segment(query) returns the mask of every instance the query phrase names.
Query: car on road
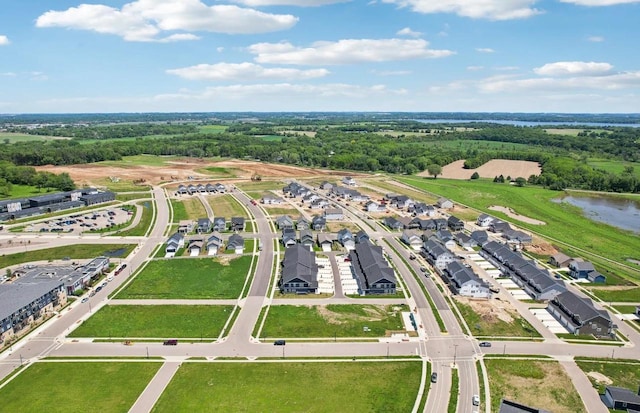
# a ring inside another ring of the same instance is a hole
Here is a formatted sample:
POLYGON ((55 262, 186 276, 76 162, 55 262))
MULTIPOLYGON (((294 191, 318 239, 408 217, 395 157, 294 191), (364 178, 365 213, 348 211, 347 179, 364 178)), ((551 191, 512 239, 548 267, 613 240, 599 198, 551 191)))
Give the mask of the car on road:
POLYGON ((427 272, 427 268, 423 266, 421 266, 420 269, 421 272, 425 273, 427 272))
POLYGON ((107 282, 104 282, 99 286, 103 288, 107 286, 107 282))
POLYGON ((436 383, 438 378, 438 374, 435 372, 433 372, 431 376, 431 381, 432 383, 436 383))
POLYGON ((275 340, 273 345, 280 346, 286 345, 286 341, 284 340, 275 340))
POLYGON ((98 286, 95 291, 96 293, 101 291, 102 290, 102 286, 98 286))
POLYGON ((84 298, 83 298, 81 302, 84 303, 86 303, 89 299, 90 298, 86 297, 84 298))
POLYGON ((411 260, 415 260, 417 258, 415 254, 411 253, 409 256, 410 261, 411 260))
POLYGON ((163 343, 163 345, 172 345, 174 346, 178 344, 178 340, 176 339, 171 339, 169 340, 165 340, 163 343))
POLYGON ((491 347, 491 343, 489 342, 480 342, 479 345, 479 347, 491 347))
POLYGON ((480 399, 478 395, 473 395, 472 400, 472 404, 475 406, 479 406, 480 402, 480 399))

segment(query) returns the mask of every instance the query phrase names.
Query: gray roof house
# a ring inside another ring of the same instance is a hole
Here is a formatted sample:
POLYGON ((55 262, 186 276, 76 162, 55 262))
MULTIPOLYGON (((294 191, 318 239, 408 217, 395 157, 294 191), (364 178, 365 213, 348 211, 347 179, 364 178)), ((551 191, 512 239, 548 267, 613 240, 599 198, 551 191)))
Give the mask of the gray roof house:
POLYGON ((502 236, 503 238, 507 239, 508 243, 514 243, 527 245, 532 243, 532 237, 531 235, 519 230, 515 230, 511 229, 512 230, 507 230, 503 231, 502 236))
POLYGON ((414 250, 419 251, 422 247, 423 242, 421 237, 421 233, 416 230, 410 230, 408 229, 403 231, 401 239, 405 244, 410 246, 414 250))
POLYGON ((245 217, 232 217, 231 220, 231 230, 234 231, 245 231, 246 227, 245 217))
POLYGON ((640 388, 637 394, 626 388, 611 386, 607 386, 604 393, 601 398, 606 407, 610 409, 626 411, 636 410, 640 410, 640 388))
POLYGON ((215 217, 213 221, 213 230, 216 231, 222 232, 227 231, 227 221, 225 217, 215 217))
POLYGON ((477 245, 476 241, 473 239, 468 235, 462 232, 457 232, 454 236, 455 241, 462 247, 465 248, 470 248, 476 245, 477 245))
POLYGON ((316 215, 312 217, 312 219, 311 226, 313 230, 320 231, 325 229, 326 227, 326 220, 323 216, 317 215, 316 215))
POLYGON ((559 268, 568 266, 569 264, 572 260, 572 258, 565 254, 559 252, 555 254, 550 257, 548 262, 549 264, 559 268))
POLYGON ((354 237, 356 243, 360 243, 362 242, 369 241, 370 237, 369 236, 365 231, 361 230, 357 232, 354 237))
POLYGON ((355 246, 356 243, 353 235, 349 229, 344 228, 337 232, 337 237, 338 243, 339 241, 341 245, 348 250, 352 250, 356 247, 355 246))
POLYGON ((487 242, 488 242, 488 234, 486 231, 482 230, 476 230, 478 231, 473 231, 470 236, 477 244, 481 246, 487 242))
POLYGON ((300 244, 310 249, 312 249, 315 242, 313 236, 312 231, 309 229, 305 229, 300 231, 300 244))
POLYGON ((181 249, 184 245, 184 236, 182 233, 176 232, 168 239, 166 248, 165 249, 165 253, 168 254, 175 254, 180 247, 181 249))
POLYGON ((437 268, 441 270, 445 268, 447 264, 455 260, 455 256, 435 237, 430 237, 423 245, 424 250, 422 254, 429 262, 437 268))
POLYGON ((344 219, 344 215, 342 209, 338 208, 326 208, 323 213, 324 217, 327 221, 332 220, 342 220, 344 219))
POLYGON ((508 400, 502 398, 498 413, 552 413, 549 411, 530 407, 517 402, 508 400))
POLYGON ((286 215, 282 215, 277 218, 275 222, 279 230, 288 229, 293 229, 294 227, 294 222, 292 218, 290 216, 286 215))
POLYGON ((190 239, 188 245, 187 249, 189 250, 191 256, 195 256, 199 255, 202 250, 203 244, 203 240, 200 238, 192 238, 194 239, 190 239))
POLYGON ((613 323, 607 311, 603 310, 598 310, 590 299, 581 297, 570 291, 567 291, 556 296, 549 304, 547 308, 552 315, 573 334, 578 335, 610 336, 615 334, 616 327, 613 323))
POLYGON ((310 222, 303 216, 301 216, 297 219, 296 224, 296 228, 298 231, 310 229, 310 222))
POLYGON ((311 251, 307 248, 299 244, 285 250, 282 266, 282 274, 279 282, 279 286, 281 293, 292 293, 301 294, 316 293, 318 286, 318 268, 315 261, 315 252, 311 251))
POLYGON ((52 311, 57 307, 66 303, 67 297, 63 281, 47 279, 46 281, 25 283, 10 283, 0 284, 0 302, 3 304, 0 307, 0 334, 5 339, 10 337, 27 327, 33 322, 39 320, 43 313, 48 309, 52 311))
POLYGON ((197 222, 197 226, 196 229, 198 233, 207 233, 211 231, 212 229, 212 223, 210 219, 208 218, 199 218, 197 222))
POLYGON ((236 254, 242 254, 244 251, 244 238, 241 236, 237 234, 233 234, 228 238, 226 249, 229 250, 234 250, 236 254))
POLYGON ((211 234, 207 240, 206 248, 208 253, 208 255, 213 256, 211 255, 216 255, 220 247, 222 246, 223 242, 222 237, 220 233, 216 231, 211 234))
POLYGON ((495 219, 495 218, 489 215, 485 214, 481 214, 477 219, 477 224, 481 227, 488 228, 490 225, 495 219))
POLYGON ((448 199, 444 198, 439 198, 436 203, 437 207, 443 209, 449 209, 453 208, 454 205, 452 201, 448 199))
POLYGON ((448 218, 447 222, 448 226, 451 231, 460 231, 464 229, 464 221, 452 215, 448 218))
POLYGON ((509 223, 503 221, 495 220, 490 224, 489 228, 492 232, 497 233, 502 233, 504 232, 512 229, 509 223))
POLYGON ((573 260, 569 263, 568 267, 570 271, 570 276, 576 279, 587 278, 587 275, 592 271, 596 271, 592 263, 588 261, 573 260))
POLYGON ((322 248, 323 252, 330 252, 332 249, 333 244, 337 239, 336 235, 335 234, 327 233, 319 233, 317 236, 317 241, 318 245, 322 248))
POLYGON ((404 225, 394 217, 386 217, 382 220, 384 225, 393 230, 399 230, 404 228, 404 225))
POLYGON ((286 228, 282 230, 282 235, 281 240, 284 246, 288 248, 297 244, 297 237, 296 232, 294 229, 290 228, 286 228))
POLYGON ((482 280, 469 268, 465 266, 459 261, 456 260, 446 264, 445 271, 448 277, 448 283, 451 290, 456 294, 469 297, 478 298, 491 298, 491 293, 488 284, 482 280))
POLYGON ((360 295, 381 294, 395 294, 396 290, 396 278, 393 269, 389 266, 384 258, 381 246, 375 246, 367 241, 356 245, 354 250, 350 251, 349 256, 353 272, 357 282, 360 295))

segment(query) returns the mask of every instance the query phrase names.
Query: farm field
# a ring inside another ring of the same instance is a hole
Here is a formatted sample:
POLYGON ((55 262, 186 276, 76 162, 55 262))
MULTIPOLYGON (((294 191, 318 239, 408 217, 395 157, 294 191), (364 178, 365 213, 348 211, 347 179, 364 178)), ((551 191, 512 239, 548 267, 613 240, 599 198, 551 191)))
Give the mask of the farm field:
POLYGON ((226 195, 214 196, 208 196, 206 198, 214 213, 214 216, 219 217, 225 217, 229 219, 233 217, 243 217, 248 218, 248 214, 239 202, 230 194, 224 194, 226 195))
POLYGON ((28 262, 39 261, 59 260, 68 256, 71 260, 76 259, 89 259, 104 255, 117 258, 125 258, 134 248, 137 244, 79 244, 36 250, 0 256, 0 268, 2 268, 28 262))
POLYGON ((198 130, 203 133, 215 133, 213 134, 221 133, 225 132, 228 128, 227 126, 221 125, 201 125, 203 126, 198 126, 198 130))
POLYGON ((566 203, 551 202, 564 193, 536 187, 518 187, 490 182, 485 180, 471 181, 398 177, 399 181, 432 193, 446 197, 502 219, 511 220, 505 215, 497 211, 491 211, 488 207, 492 205, 508 206, 519 214, 543 221, 547 225, 533 225, 518 221, 518 226, 537 233, 547 238, 558 248, 570 255, 580 256, 593 262, 604 275, 612 273, 636 280, 640 279, 640 271, 628 267, 627 258, 637 258, 640 250, 640 238, 613 227, 593 221, 583 216, 580 209, 566 203), (604 258, 624 264, 625 268, 605 260, 604 258), (573 251, 562 243, 570 244, 580 250, 573 251), (596 257, 589 254, 595 254, 603 258, 596 257))
POLYGON ((71 138, 62 137, 38 135, 34 135, 19 133, 4 132, 0 132, 0 141, 4 143, 8 141, 9 144, 20 142, 45 141, 50 140, 65 139, 69 139, 71 138))
POLYGON ((287 305, 283 306, 276 305, 270 307, 262 332, 262 337, 283 338, 295 338, 300 337, 309 338, 342 337, 384 337, 387 331, 396 331, 404 329, 400 312, 409 310, 405 304, 389 306, 375 305, 356 305, 296 306, 287 305), (364 326, 369 327, 370 331, 363 331, 364 326))
MULTIPOLYGON (((421 363, 413 361, 379 363, 369 362, 347 363, 318 362, 310 363, 297 362, 291 363, 184 363, 180 368, 152 410, 153 413, 195 412, 206 410, 233 413, 274 411, 275 404, 279 413, 305 412, 310 413, 331 413, 344 411, 366 412, 407 413, 413 407, 420 382, 421 363), (310 389, 302 392, 291 389, 310 389)), ((280 356, 280 348, 274 347, 275 355, 280 356)))
MULTIPOLYGON (((493 159, 477 168, 473 169, 463 169, 464 160, 459 160, 444 166, 442 170, 441 178, 445 179, 469 179, 476 171, 481 178, 493 178, 502 174, 505 177, 510 176, 514 179, 517 177, 522 177, 526 179, 531 175, 540 175, 541 169, 537 162, 497 159, 493 159)), ((429 176, 427 171, 418 174, 418 176, 429 176)))
POLYGON ((71 363, 57 362, 39 362, 30 366, 0 390, 2 401, 2 411, 9 412, 34 413, 48 412, 55 413, 127 413, 131 407, 153 377, 162 363, 146 362, 75 362, 71 363))
POLYGON ((237 298, 240 294, 249 270, 252 256, 243 256, 235 259, 223 258, 181 258, 153 260, 135 277, 133 281, 117 294, 116 299, 228 299, 237 298))
POLYGON ((485 359, 485 364, 487 368, 491 395, 491 412, 498 412, 501 398, 514 400, 532 407, 542 408, 557 413, 581 413, 585 412, 584 406, 570 379, 560 364, 554 361, 515 360, 497 359, 485 359))
POLYGON ((187 338, 198 339, 202 338, 215 339, 219 336, 225 323, 231 314, 232 306, 205 305, 108 305, 103 307, 71 333, 68 337, 121 338, 151 338, 158 339, 187 338))

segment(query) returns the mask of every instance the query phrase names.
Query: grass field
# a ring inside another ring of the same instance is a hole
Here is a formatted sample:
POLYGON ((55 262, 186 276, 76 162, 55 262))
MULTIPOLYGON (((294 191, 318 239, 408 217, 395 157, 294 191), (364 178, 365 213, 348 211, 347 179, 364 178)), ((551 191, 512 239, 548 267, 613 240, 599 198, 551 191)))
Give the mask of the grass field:
POLYGON ((216 177, 229 178, 238 176, 239 170, 234 168, 216 167, 208 167, 202 168, 196 171, 212 177, 216 177))
MULTIPOLYGON (((576 364, 582 369, 584 373, 595 372, 602 374, 611 380, 613 386, 624 387, 636 391, 640 382, 640 360, 633 364, 617 362, 611 360, 589 361, 576 361, 576 364)), ((599 393, 604 393, 604 384, 599 382, 592 377, 588 376, 594 387, 598 389, 599 393)))
POLYGON ((280 181, 247 181, 245 182, 239 182, 235 184, 238 188, 244 191, 265 191, 272 190, 281 189, 286 185, 280 181))
POLYGON ((179 200, 170 200, 174 209, 174 218, 173 222, 177 223, 181 220, 196 220, 199 218, 207 217, 207 213, 199 197, 194 197, 190 198, 186 198, 179 200))
POLYGON ((629 288, 625 287, 615 287, 612 289, 608 289, 605 287, 597 288, 599 287, 591 287, 593 288, 588 288, 593 294, 602 300, 606 302, 640 302, 640 287, 633 287, 629 288))
POLYGON ((456 304, 472 333, 476 336, 514 337, 540 337, 539 332, 515 311, 509 313, 513 318, 513 322, 506 322, 494 316, 489 317, 480 315, 472 309, 472 307, 456 300, 456 304))
POLYGON ((68 256, 71 259, 86 259, 104 255, 111 257, 124 258, 133 250, 136 244, 77 244, 46 249, 36 250, 32 250, 27 246, 27 252, 24 252, 0 256, 0 268, 6 267, 29 262, 47 260, 58 260, 68 256))
MULTIPOLYGON (((371 362, 343 363, 320 362, 314 363, 183 363, 151 412, 155 413, 194 412, 206 411, 232 413, 248 412, 309 413, 366 412, 405 413, 411 411, 419 388, 421 368, 421 362, 408 361, 379 363, 371 362)), ((274 347, 275 354, 279 356, 280 348, 274 347)))
POLYGON ((492 412, 498 412, 500 400, 504 398, 515 400, 528 406, 542 408, 557 413, 581 413, 585 412, 584 406, 570 379, 560 364, 554 361, 546 361, 491 359, 486 359, 485 363, 488 373, 491 396, 492 412))
POLYGON ((209 258, 195 259, 197 258, 181 259, 155 260, 150 262, 122 292, 118 293, 117 298, 122 299, 217 299, 236 298, 240 295, 242 287, 247 276, 251 260, 251 256, 241 256, 224 265, 216 260, 209 258))
MULTIPOLYGON (((115 161, 103 161, 95 163, 96 166, 105 166, 125 168, 129 166, 166 166, 169 162, 178 160, 183 158, 175 156, 138 155, 134 155, 132 156, 124 156, 121 160, 115 161)), ((169 137, 169 135, 164 135, 161 137, 169 137)))
POLYGON ((5 412, 36 413, 46 412, 53 413, 127 413, 161 365, 161 363, 149 362, 108 362, 76 362, 72 363, 56 362, 39 362, 31 366, 0 390, 0 396, 3 400, 1 410, 5 412))
POLYGON ((202 133, 212 133, 214 134, 221 133, 225 132, 228 128, 228 126, 220 125, 203 125, 198 127, 198 130, 202 133))
POLYGON ((68 337, 131 338, 156 338, 160 339, 183 338, 217 338, 231 313, 233 306, 186 305, 182 306, 176 305, 108 305, 102 308, 71 333, 68 337))
POLYGON ((593 158, 587 159, 587 164, 595 168, 604 170, 611 173, 616 174, 622 174, 626 167, 633 167, 634 169, 633 173, 636 177, 640 179, 640 162, 630 162, 618 160, 612 160, 593 158))
POLYGON ((226 194, 224 195, 211 197, 207 197, 207 201, 208 201, 216 217, 225 217, 229 218, 234 217, 242 217, 249 218, 246 212, 239 202, 230 194, 226 194))
POLYGON ((400 311, 410 311, 405 304, 394 306, 360 305, 295 306, 271 306, 268 313, 262 332, 262 337, 307 338, 336 337, 383 337, 388 330, 403 330, 402 321, 400 311), (362 331, 365 326, 369 328, 368 332, 362 331))
POLYGON ((181 200, 169 199, 173 210, 173 218, 172 223, 178 223, 182 220, 187 220, 188 216, 184 202, 181 200))
POLYGON ((614 267, 609 263, 587 254, 592 253, 628 265, 627 258, 637 258, 640 250, 640 238, 629 233, 604 224, 593 221, 583 216, 580 209, 566 203, 556 203, 551 201, 562 196, 562 192, 548 190, 538 187, 518 187, 498 184, 485 180, 468 181, 437 179, 426 179, 399 177, 398 180, 475 208, 494 216, 509 220, 507 216, 497 211, 492 211, 487 208, 492 205, 508 206, 517 213, 546 222, 546 225, 537 226, 518 221, 518 226, 537 232, 553 241, 555 240, 573 245, 583 251, 573 251, 568 247, 563 248, 564 252, 591 260, 603 274, 615 273, 631 278, 640 279, 640 272, 618 266, 614 267))
POLYGON ((0 142, 4 143, 7 139, 10 144, 18 142, 44 141, 50 140, 63 139, 68 139, 70 138, 61 137, 47 136, 24 134, 20 133, 0 132, 0 142))
POLYGON ((117 233, 113 235, 122 236, 144 236, 148 231, 153 219, 153 207, 150 201, 145 201, 138 204, 142 206, 140 220, 136 226, 127 230, 117 232, 117 233))
POLYGON ((56 192, 59 190, 47 188, 40 189, 34 186, 14 184, 11 184, 11 190, 8 196, 2 199, 15 198, 25 198, 35 196, 43 195, 49 193, 56 192))

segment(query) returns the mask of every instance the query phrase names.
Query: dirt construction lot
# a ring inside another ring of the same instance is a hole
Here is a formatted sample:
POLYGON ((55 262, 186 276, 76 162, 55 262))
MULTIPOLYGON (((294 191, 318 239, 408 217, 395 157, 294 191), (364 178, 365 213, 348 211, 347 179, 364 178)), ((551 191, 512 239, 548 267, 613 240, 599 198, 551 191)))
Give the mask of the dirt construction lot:
MULTIPOLYGON (((526 179, 531 175, 540 175, 542 171, 538 163, 534 162, 513 160, 494 159, 475 169, 463 169, 464 160, 456 161, 447 165, 442 168, 442 178, 459 179, 470 179, 474 172, 478 173, 481 178, 493 178, 502 174, 505 177, 510 176, 514 179, 517 177, 522 177, 526 179)), ((420 173, 419 176, 429 176, 427 171, 420 173)))

